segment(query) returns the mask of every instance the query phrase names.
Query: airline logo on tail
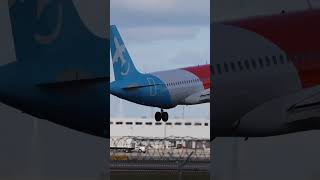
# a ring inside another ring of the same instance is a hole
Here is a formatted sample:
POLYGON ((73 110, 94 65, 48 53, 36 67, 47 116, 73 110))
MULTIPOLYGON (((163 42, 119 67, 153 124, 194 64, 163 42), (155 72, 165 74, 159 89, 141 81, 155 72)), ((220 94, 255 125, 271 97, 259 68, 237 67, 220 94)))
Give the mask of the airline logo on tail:
MULTIPOLYGON (((63 7, 62 3, 58 3, 60 4, 56 4, 57 9, 58 13, 57 18, 57 22, 55 26, 55 27, 51 28, 54 30, 48 34, 44 35, 37 32, 38 33, 35 33, 34 37, 37 42, 41 44, 50 44, 55 40, 57 39, 61 31, 63 22, 63 7)), ((37 5, 37 17, 39 21, 43 15, 44 13, 45 15, 45 9, 49 6, 49 2, 44 0, 38 0, 37 5)))
POLYGON ((126 76, 129 72, 130 68, 130 64, 126 61, 123 54, 126 50, 125 46, 124 45, 123 43, 121 46, 117 38, 115 37, 114 37, 115 51, 112 62, 114 64, 118 62, 119 61, 121 61, 121 75, 126 76), (127 64, 127 66, 125 69, 125 65, 127 64))
POLYGON ((118 31, 116 26, 111 24, 110 29, 110 47, 112 60, 115 77, 116 80, 120 80, 124 78, 130 77, 134 77, 140 75, 140 74, 135 67, 133 62, 126 47, 124 42, 121 37, 120 33, 118 31))

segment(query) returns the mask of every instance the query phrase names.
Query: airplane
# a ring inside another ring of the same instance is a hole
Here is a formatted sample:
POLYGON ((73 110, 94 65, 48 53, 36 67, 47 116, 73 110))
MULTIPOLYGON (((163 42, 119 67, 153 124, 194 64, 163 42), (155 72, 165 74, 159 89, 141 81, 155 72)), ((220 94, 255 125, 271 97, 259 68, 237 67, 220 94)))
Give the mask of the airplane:
POLYGON ((115 25, 110 25, 110 46, 115 79, 110 85, 110 93, 120 98, 142 105, 160 108, 162 110, 155 113, 155 120, 159 121, 163 120, 164 122, 168 121, 169 117, 168 113, 163 110, 173 108, 179 105, 191 105, 204 103, 208 103, 210 100, 210 67, 208 64, 178 69, 142 74, 136 68, 115 25))
POLYGON ((0 67, 0 101, 23 112, 38 118, 47 120, 85 133, 104 138, 109 138, 109 128, 107 119, 109 118, 109 70, 108 57, 104 52, 109 49, 108 38, 99 37, 90 30, 81 17, 73 1, 46 1, 27 0, 23 1, 10 1, 9 6, 9 17, 11 23, 16 59, 11 62, 0 67))
POLYGON ((320 9, 287 13, 285 12, 268 16, 259 16, 242 19, 217 22, 211 23, 211 71, 212 89, 214 93, 214 100, 211 105, 211 139, 218 137, 260 137, 273 136, 302 131, 320 129, 320 45, 320 21, 320 9))

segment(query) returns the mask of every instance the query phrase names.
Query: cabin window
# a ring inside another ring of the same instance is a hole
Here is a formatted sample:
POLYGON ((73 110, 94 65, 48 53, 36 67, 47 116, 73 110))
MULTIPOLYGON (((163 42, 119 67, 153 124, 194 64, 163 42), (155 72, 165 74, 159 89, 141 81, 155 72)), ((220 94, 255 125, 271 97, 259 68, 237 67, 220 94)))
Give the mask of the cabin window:
POLYGON ((281 54, 279 57, 281 65, 282 64, 284 64, 284 58, 281 54))
POLYGON ((126 122, 126 125, 133 125, 133 122, 126 122))
POLYGON ((256 64, 255 59, 251 59, 251 63, 253 68, 256 69, 257 65, 256 64))
POLYGON ((245 60, 245 63, 246 69, 250 70, 250 65, 248 60, 245 60))
POLYGON ((259 58, 258 62, 259 61, 260 68, 264 68, 262 67, 264 66, 262 58, 259 58))
POLYGON ((241 61, 238 61, 238 66, 240 71, 244 70, 243 69, 243 66, 241 61))
POLYGON ((277 60, 276 56, 272 56, 273 63, 276 65, 277 65, 277 60))
POLYGON ((224 63, 224 66, 225 72, 229 72, 228 64, 224 63))
POLYGON ((266 66, 270 66, 271 62, 270 64, 270 60, 268 56, 265 57, 266 65, 266 66))
POLYGON ((236 71, 235 64, 232 62, 230 63, 232 71, 235 72, 236 71))
POLYGON ((216 65, 218 73, 219 74, 221 74, 221 69, 220 64, 218 64, 216 65))

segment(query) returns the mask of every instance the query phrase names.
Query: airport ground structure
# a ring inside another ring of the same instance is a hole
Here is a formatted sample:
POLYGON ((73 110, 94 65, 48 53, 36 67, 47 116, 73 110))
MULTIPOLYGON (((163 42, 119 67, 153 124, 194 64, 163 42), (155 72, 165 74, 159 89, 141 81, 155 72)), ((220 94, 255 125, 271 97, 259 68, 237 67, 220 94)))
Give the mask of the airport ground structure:
POLYGON ((210 139, 210 121, 206 119, 171 119, 167 122, 157 122, 152 118, 111 118, 110 123, 110 137, 117 137, 130 136, 135 137, 156 138, 160 138, 164 139, 164 138, 172 136, 179 137, 189 137, 199 139, 210 139))
POLYGON ((110 123, 110 154, 111 162, 110 166, 112 172, 125 171, 139 171, 143 172, 148 171, 176 171, 181 170, 191 172, 208 172, 208 169, 210 161, 210 125, 209 120, 203 119, 171 119, 167 122, 157 122, 153 119, 143 118, 111 118, 110 123))

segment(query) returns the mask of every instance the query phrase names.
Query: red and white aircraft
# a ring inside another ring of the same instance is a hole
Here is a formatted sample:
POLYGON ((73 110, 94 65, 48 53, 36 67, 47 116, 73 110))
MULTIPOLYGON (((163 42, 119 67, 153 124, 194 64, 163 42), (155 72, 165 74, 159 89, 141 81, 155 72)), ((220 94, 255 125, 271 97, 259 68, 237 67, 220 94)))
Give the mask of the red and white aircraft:
POLYGON ((211 41, 211 75, 213 95, 211 108, 211 138, 222 136, 256 137, 277 135, 320 128, 320 20, 320 10, 312 10, 303 12, 285 13, 270 16, 256 17, 241 20, 229 21, 211 24, 212 28, 211 41))
POLYGON ((110 84, 110 93, 118 97, 139 104, 147 106, 157 107, 161 109, 161 112, 155 112, 155 120, 158 121, 162 120, 167 122, 169 117, 168 113, 162 110, 176 107, 178 105, 191 105, 204 103, 208 103, 210 100, 210 69, 209 65, 205 65, 183 68, 143 74, 136 69, 135 66, 115 25, 112 24, 110 34, 111 39, 110 42, 110 46, 115 77, 115 81, 110 84))

